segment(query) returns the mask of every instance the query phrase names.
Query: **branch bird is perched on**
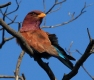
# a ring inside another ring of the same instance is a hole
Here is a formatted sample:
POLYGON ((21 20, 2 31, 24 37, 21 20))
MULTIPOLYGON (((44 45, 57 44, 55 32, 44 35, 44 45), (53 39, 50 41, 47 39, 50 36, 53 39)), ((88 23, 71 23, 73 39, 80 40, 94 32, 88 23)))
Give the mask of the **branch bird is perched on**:
MULTIPOLYGON (((66 53, 59 45, 55 34, 50 34, 46 32, 44 32, 40 27, 40 23, 41 25, 42 19, 47 15, 41 11, 35 10, 30 12, 26 15, 26 16, 24 20, 21 28, 20 31, 21 34, 27 42, 29 46, 33 49, 34 54, 35 58, 34 56, 35 60, 37 58, 44 58, 48 59, 49 57, 53 57, 52 56, 57 58, 64 64, 69 68, 72 70, 73 68, 73 64, 68 60, 75 60, 74 58, 66 54, 66 53)), ((20 46, 28 53, 31 57, 30 53, 27 52, 23 46, 20 46)))

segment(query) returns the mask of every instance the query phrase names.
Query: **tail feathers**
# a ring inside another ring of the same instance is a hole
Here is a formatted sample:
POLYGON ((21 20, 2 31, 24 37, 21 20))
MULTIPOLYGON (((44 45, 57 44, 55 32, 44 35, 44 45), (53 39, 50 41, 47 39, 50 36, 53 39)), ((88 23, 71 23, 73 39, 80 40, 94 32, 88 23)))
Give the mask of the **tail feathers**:
POLYGON ((76 59, 69 55, 68 56, 64 50, 59 48, 58 50, 58 48, 54 46, 54 47, 58 53, 60 57, 64 58, 62 59, 66 59, 66 58, 70 60, 76 60, 76 59))
POLYGON ((54 47, 58 53, 58 55, 64 59, 65 59, 65 57, 62 53, 58 48, 54 46, 54 47))
MULTIPOLYGON (((56 48, 56 51, 57 49, 60 55, 59 56, 62 55, 66 58, 70 60, 76 60, 76 59, 69 55, 67 55, 67 53, 63 50, 65 49, 61 48, 58 44, 55 48, 56 48)), ((63 56, 61 56, 61 57, 62 57, 63 56)))
POLYGON ((67 58, 69 60, 77 60, 71 56, 67 55, 65 51, 62 47, 59 46, 58 41, 58 40, 55 34, 51 34, 47 33, 51 42, 51 43, 55 48, 57 51, 60 57, 61 56, 63 58, 67 58))
POLYGON ((69 60, 61 58, 62 57, 58 57, 59 60, 70 69, 72 70, 73 69, 73 65, 72 62, 69 61, 69 60))
POLYGON ((68 59, 73 60, 75 61, 76 59, 69 55, 67 55, 68 59))
POLYGON ((59 56, 57 58, 65 65, 70 69, 72 70, 73 69, 73 65, 72 62, 68 61, 71 60, 75 60, 72 56, 65 54, 67 55, 63 54, 64 52, 65 51, 60 51, 59 49, 55 47, 55 48, 57 51, 59 56), (63 52, 63 53, 62 54, 62 52, 63 52))

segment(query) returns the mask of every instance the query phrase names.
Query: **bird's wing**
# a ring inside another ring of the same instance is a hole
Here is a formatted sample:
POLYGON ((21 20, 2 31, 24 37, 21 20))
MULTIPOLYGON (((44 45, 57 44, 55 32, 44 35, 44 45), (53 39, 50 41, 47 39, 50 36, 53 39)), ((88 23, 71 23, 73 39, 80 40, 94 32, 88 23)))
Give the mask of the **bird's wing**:
POLYGON ((51 55, 56 56, 58 56, 58 54, 54 47, 52 46, 47 34, 47 33, 42 30, 31 30, 33 31, 21 32, 21 34, 25 39, 29 45, 30 46, 36 50, 40 53, 46 52, 51 55))
POLYGON ((47 33, 51 42, 51 44, 55 46, 57 48, 62 52, 62 56, 63 54, 67 59, 74 60, 76 59, 71 56, 66 54, 66 53, 63 48, 60 47, 58 43, 58 40, 55 34, 51 34, 47 33))

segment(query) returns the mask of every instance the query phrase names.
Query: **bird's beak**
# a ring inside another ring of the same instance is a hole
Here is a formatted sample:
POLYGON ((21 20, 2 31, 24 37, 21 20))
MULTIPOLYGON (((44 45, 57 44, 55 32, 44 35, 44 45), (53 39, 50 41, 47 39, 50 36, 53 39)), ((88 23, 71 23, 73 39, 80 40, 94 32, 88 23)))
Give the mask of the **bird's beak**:
POLYGON ((41 13, 37 16, 40 18, 43 18, 47 15, 45 13, 41 13))

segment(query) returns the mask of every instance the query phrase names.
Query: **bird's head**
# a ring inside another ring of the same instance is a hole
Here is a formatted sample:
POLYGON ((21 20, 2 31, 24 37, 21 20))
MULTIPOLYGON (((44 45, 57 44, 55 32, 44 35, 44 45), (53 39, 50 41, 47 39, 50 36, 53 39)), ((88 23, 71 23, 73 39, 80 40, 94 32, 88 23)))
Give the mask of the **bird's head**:
POLYGON ((27 31, 27 27, 28 29, 29 30, 35 29, 39 28, 42 21, 42 19, 47 15, 43 12, 38 10, 34 10, 34 11, 29 12, 26 16, 22 24, 21 32, 22 31, 27 31))
POLYGON ((42 21, 42 19, 47 15, 43 12, 38 10, 34 10, 34 11, 29 12, 26 16, 24 20, 25 21, 26 20, 28 24, 28 21, 30 21, 30 23, 34 21, 42 21))

